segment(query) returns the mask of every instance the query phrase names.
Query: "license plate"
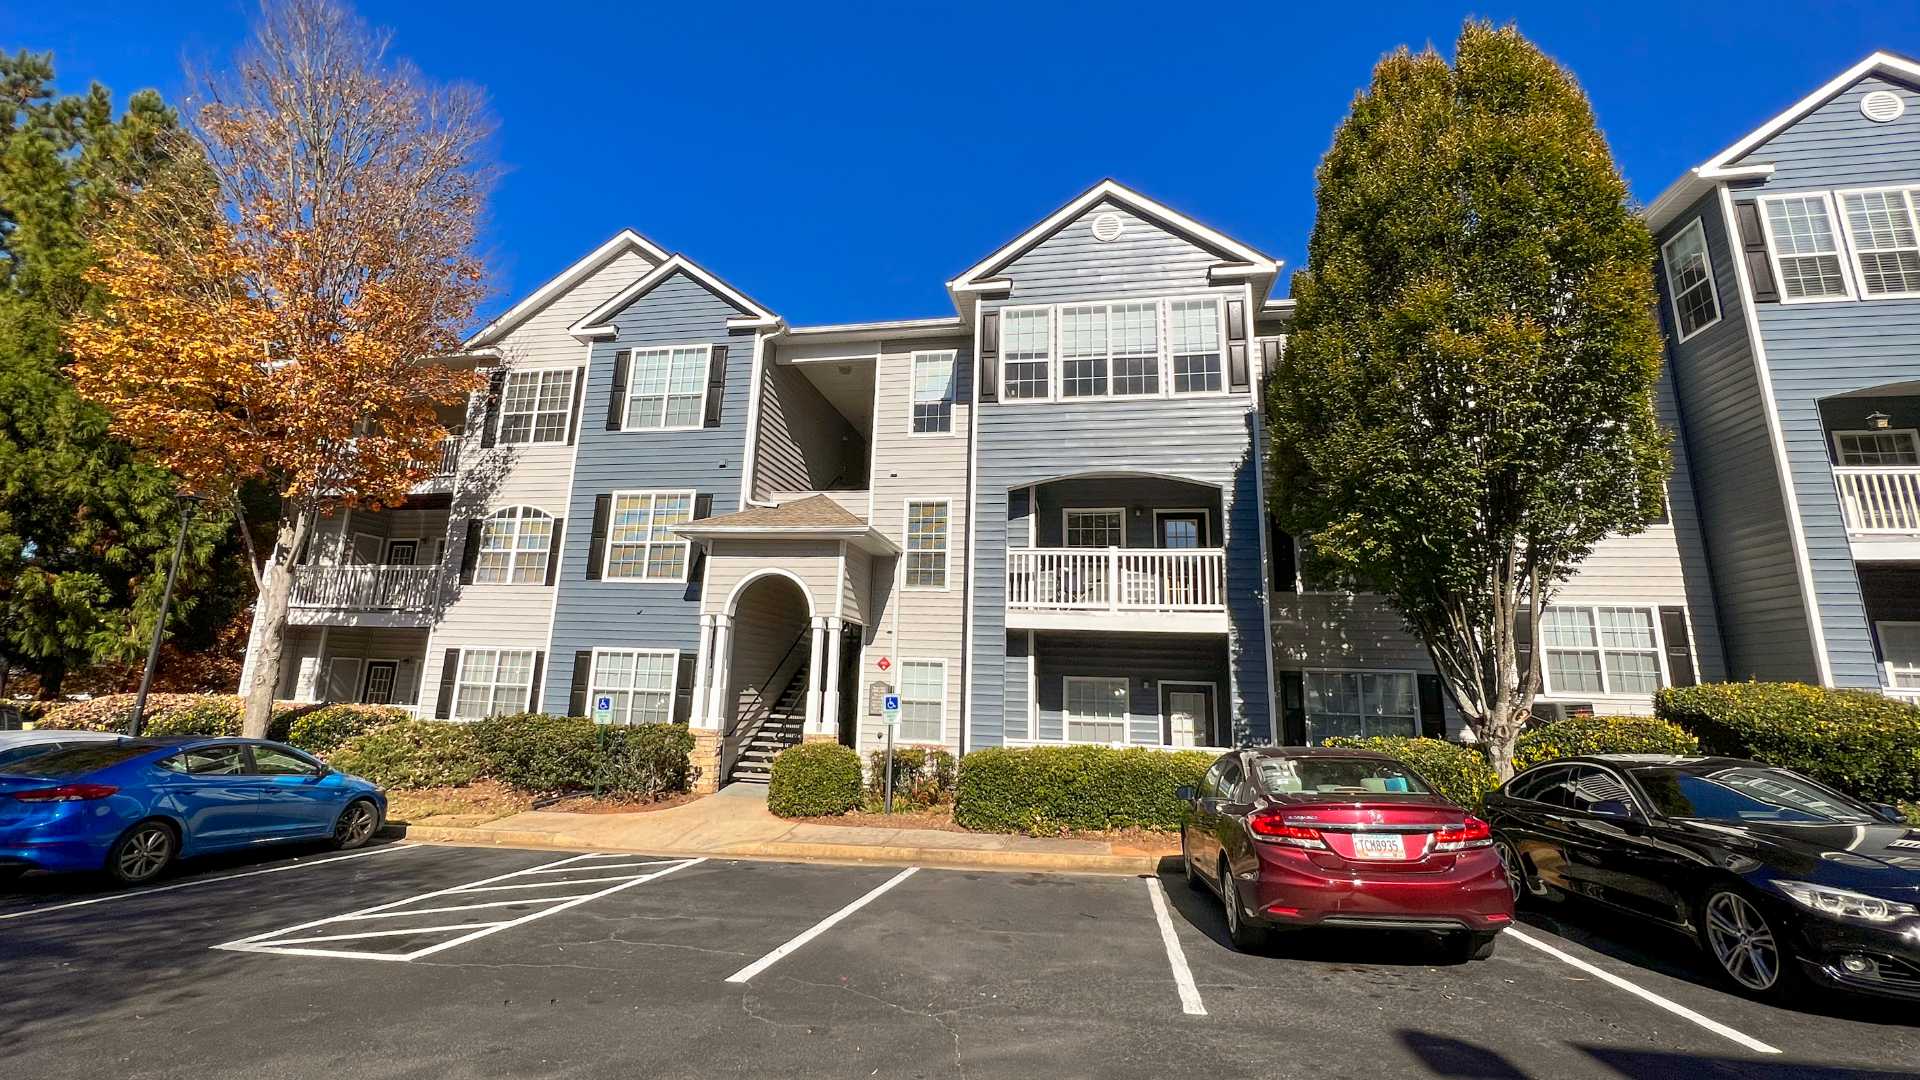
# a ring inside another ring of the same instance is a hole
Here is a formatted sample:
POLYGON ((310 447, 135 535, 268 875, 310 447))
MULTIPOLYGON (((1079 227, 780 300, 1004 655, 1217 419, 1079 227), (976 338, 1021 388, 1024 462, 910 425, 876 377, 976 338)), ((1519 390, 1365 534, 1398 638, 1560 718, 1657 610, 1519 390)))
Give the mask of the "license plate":
POLYGON ((1373 834, 1355 833, 1353 839, 1356 856, 1363 859, 1387 859, 1398 860, 1406 858, 1402 837, 1397 834, 1373 834))

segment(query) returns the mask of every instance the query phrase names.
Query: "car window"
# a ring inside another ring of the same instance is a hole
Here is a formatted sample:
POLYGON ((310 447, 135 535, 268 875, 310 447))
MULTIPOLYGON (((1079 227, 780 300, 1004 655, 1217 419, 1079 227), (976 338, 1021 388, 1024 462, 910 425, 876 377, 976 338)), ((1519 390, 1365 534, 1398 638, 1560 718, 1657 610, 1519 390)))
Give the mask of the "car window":
POLYGON ((1230 759, 1223 763, 1224 766, 1217 780, 1216 795, 1226 801, 1239 801, 1239 790, 1244 777, 1243 767, 1237 759, 1230 759))
POLYGON ((1876 814, 1842 795, 1805 778, 1783 770, 1735 766, 1703 776, 1672 768, 1636 769, 1634 776, 1660 813, 1666 817, 1748 822, 1865 824, 1879 821, 1876 814))
POLYGON ((103 744, 95 743, 59 746, 45 753, 0 765, 0 775, 17 775, 52 778, 74 776, 113 766, 159 749, 155 743, 136 741, 103 744))
POLYGON ((40 743, 11 747, 0 751, 0 765, 33 757, 48 753, 59 748, 59 743, 40 743))
POLYGON ((1569 769, 1563 782, 1566 801, 1563 805, 1580 812, 1605 814, 1618 814, 1630 811, 1634 804, 1631 794, 1619 778, 1607 770, 1587 765, 1579 765, 1569 769))
POLYGON ((1430 793, 1429 787, 1409 769, 1395 762, 1367 758, 1315 757, 1265 757, 1258 760, 1256 772, 1260 786, 1269 794, 1424 795, 1430 793))
POLYGON ((1555 806, 1566 807, 1571 804, 1565 784, 1570 771, 1564 766, 1540 770, 1525 779, 1525 784, 1515 784, 1515 797, 1555 806))
POLYGON ((216 745, 185 750, 163 762, 165 768, 194 775, 229 776, 244 775, 247 771, 244 747, 239 745, 216 745))
POLYGON ((257 746, 253 748, 254 771, 261 775, 312 775, 316 770, 315 765, 290 753, 267 747, 257 746))
POLYGON ((1224 769, 1228 759, 1222 759, 1214 764, 1207 772, 1203 778, 1199 787, 1199 793, 1202 798, 1217 797, 1220 777, 1224 769))

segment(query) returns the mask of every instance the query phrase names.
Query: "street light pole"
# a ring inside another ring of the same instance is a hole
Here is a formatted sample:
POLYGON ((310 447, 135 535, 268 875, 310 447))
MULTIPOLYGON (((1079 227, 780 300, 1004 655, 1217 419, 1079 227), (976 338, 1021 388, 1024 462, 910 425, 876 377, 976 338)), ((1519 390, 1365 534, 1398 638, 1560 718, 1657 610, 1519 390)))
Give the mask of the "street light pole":
POLYGON ((174 584, 182 558, 193 506, 200 501, 199 496, 183 493, 178 498, 180 510, 180 522, 175 546, 163 589, 163 594, 141 682, 137 693, 128 733, 133 737, 140 737, 143 726, 145 705, 156 670, 174 584))

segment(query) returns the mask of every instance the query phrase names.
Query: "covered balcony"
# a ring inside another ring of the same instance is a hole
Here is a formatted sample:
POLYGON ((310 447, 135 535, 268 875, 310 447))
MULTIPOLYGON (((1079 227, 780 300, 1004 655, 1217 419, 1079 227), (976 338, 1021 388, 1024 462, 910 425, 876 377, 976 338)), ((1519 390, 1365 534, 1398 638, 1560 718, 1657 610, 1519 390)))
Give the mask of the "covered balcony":
POLYGON ((450 501, 447 495, 412 496, 402 508, 377 512, 344 510, 319 522, 300 561, 293 569, 288 621, 299 626, 426 627, 446 601, 453 576, 444 565, 450 501))
POLYGON ((1820 402, 1822 430, 1843 518, 1856 562, 1920 561, 1920 385, 1898 384, 1860 393, 1837 396, 1820 402))

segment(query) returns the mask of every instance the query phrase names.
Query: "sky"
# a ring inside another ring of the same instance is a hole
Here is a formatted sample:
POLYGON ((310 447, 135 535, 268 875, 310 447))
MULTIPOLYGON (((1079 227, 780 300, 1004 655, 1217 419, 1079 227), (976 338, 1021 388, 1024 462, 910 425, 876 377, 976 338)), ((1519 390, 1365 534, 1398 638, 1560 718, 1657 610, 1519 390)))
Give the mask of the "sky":
MULTIPOLYGON (((360 0, 361 15, 394 33, 394 50, 437 80, 485 88, 499 129, 488 150, 500 171, 483 234, 493 290, 479 315, 497 314, 626 226, 695 260, 798 325, 952 314, 943 283, 1103 177, 1109 176, 1297 267, 1304 256, 1313 216, 1314 168, 1378 58, 1401 45, 1450 49, 1464 17, 1514 22, 1583 84, 1636 199, 1648 203, 1669 183, 1876 48, 1920 56, 1920 3, 1781 4, 1711 0, 1524 5, 1247 3, 1206 7, 1169 3, 781 3, 360 0)), ((186 64, 222 66, 246 36, 254 0, 0 0, 0 48, 53 52, 63 90, 99 81, 120 95, 149 86, 178 101, 187 89, 186 64)))

